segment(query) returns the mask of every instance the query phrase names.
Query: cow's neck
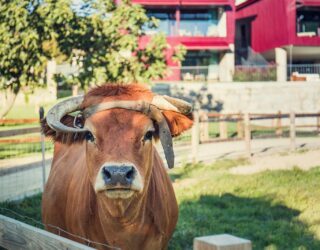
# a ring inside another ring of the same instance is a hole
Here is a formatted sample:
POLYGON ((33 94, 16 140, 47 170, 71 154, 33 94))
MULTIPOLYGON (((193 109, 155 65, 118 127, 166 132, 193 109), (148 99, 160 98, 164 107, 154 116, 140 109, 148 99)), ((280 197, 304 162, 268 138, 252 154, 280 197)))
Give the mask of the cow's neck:
POLYGON ((97 203, 99 211, 99 216, 104 220, 109 220, 109 222, 114 222, 126 224, 134 223, 134 221, 138 220, 141 215, 141 210, 144 210, 146 203, 146 194, 141 194, 136 196, 130 200, 126 199, 122 200, 98 199, 97 203))

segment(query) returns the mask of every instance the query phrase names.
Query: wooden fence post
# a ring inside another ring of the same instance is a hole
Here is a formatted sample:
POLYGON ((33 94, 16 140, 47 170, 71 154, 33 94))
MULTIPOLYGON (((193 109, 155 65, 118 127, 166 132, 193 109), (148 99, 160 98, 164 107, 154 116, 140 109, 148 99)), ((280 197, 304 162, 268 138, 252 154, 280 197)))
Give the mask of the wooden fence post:
POLYGON ((244 136, 243 119, 243 115, 240 111, 238 115, 237 128, 237 137, 240 139, 242 139, 244 136))
POLYGON ((220 139, 226 139, 228 138, 227 129, 227 125, 226 121, 222 120, 228 118, 222 114, 221 114, 219 123, 220 139))
POLYGON ((278 111, 278 115, 276 129, 276 136, 281 137, 282 137, 283 133, 282 126, 282 116, 281 111, 278 111))
POLYGON ((252 244, 250 240, 245 239, 237 237, 232 235, 226 234, 222 234, 220 235, 216 235, 206 236, 194 238, 193 245, 193 250, 252 250, 252 244))
POLYGON ((320 134, 320 111, 317 115, 317 133, 320 134))
POLYGON ((295 114, 292 110, 290 113, 290 147, 293 152, 296 148, 296 142, 295 144, 296 138, 296 133, 295 118, 295 114))
POLYGON ((244 128, 245 140, 246 150, 246 154, 248 158, 251 158, 251 136, 250 119, 250 115, 249 113, 245 113, 244 116, 244 128))
MULTIPOLYGON (((46 174, 45 157, 45 137, 42 131, 40 131, 41 140, 42 158, 42 174, 43 190, 45 189, 46 179, 46 174)), ((39 115, 40 123, 44 117, 44 109, 45 108, 41 107, 39 109, 39 115)))
POLYGON ((203 110, 199 112, 199 116, 200 124, 199 128, 200 132, 200 142, 205 142, 209 140, 209 122, 208 115, 206 111, 203 110))
POLYGON ((199 140, 200 139, 199 136, 199 111, 198 106, 196 103, 193 115, 194 121, 194 123, 192 129, 192 161, 195 165, 198 161, 198 156, 199 140))

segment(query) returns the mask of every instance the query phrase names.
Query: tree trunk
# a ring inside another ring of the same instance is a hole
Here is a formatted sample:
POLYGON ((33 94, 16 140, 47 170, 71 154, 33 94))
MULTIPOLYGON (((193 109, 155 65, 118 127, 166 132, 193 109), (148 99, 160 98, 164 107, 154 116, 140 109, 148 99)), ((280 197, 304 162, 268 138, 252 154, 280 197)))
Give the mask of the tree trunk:
POLYGON ((9 88, 10 89, 2 90, 4 91, 0 92, 0 96, 4 99, 2 101, 1 99, 0 114, 0 119, 4 118, 6 116, 13 106, 16 99, 17 95, 18 92, 14 91, 13 90, 9 88))
POLYGON ((77 85, 72 85, 72 96, 77 96, 78 94, 79 86, 77 85))

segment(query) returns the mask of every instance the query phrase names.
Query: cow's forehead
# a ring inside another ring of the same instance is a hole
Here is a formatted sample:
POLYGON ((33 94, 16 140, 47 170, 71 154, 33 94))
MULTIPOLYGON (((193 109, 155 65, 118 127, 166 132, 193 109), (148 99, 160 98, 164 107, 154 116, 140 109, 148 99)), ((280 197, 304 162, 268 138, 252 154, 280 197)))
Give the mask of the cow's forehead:
POLYGON ((96 88, 92 91, 85 95, 84 102, 83 100, 82 108, 85 108, 94 105, 100 104, 104 102, 121 101, 136 101, 140 100, 148 102, 151 102, 154 95, 147 87, 142 85, 137 84, 135 85, 122 85, 108 86, 104 86, 100 88, 96 88))
POLYGON ((85 125, 90 131, 95 132, 100 129, 107 128, 111 128, 113 127, 119 129, 125 129, 134 128, 139 130, 143 130, 146 128, 153 128, 153 123, 151 119, 147 116, 139 112, 130 110, 122 109, 111 109, 95 113, 91 117, 87 119, 85 125))

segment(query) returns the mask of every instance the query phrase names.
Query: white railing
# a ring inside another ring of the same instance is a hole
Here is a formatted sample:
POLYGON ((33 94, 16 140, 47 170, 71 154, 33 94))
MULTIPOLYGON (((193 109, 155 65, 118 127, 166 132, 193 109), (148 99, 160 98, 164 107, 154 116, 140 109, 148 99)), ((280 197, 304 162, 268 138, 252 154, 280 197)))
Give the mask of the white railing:
POLYGON ((198 82, 211 81, 218 81, 219 77, 219 66, 217 65, 212 65, 208 66, 191 66, 173 67, 169 67, 169 77, 171 73, 172 74, 179 74, 180 76, 180 80, 183 81, 194 81, 198 82))
POLYGON ((287 69, 288 75, 288 79, 294 81, 320 81, 320 64, 289 64, 287 69))

